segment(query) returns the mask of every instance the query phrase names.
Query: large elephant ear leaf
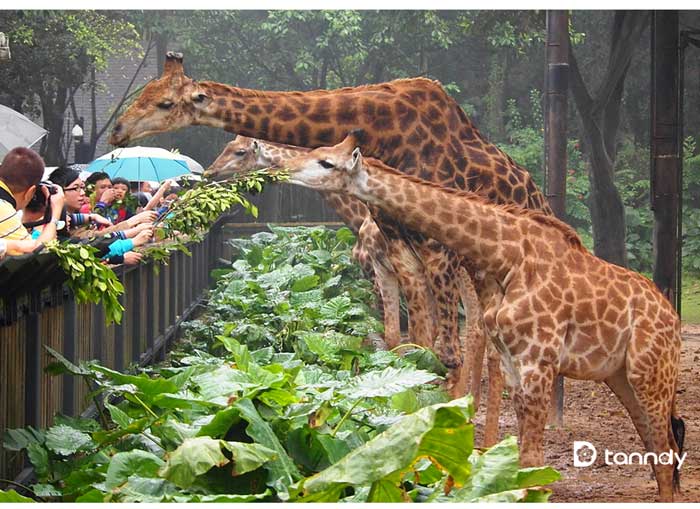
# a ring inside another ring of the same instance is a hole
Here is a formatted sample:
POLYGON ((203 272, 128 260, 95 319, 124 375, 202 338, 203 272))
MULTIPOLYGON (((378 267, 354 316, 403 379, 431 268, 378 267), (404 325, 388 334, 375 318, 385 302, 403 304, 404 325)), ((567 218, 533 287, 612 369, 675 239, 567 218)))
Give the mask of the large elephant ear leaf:
POLYGON ((0 503, 34 503, 35 500, 21 495, 14 490, 15 489, 11 489, 7 491, 0 490, 0 503))
POLYGON ((207 472, 215 466, 222 466, 230 462, 221 451, 221 441, 206 437, 187 438, 178 448, 169 455, 167 462, 160 471, 160 475, 180 488, 188 488, 198 476, 207 472))
POLYGON ((407 415, 399 422, 348 454, 335 464, 295 485, 297 501, 322 500, 332 502, 334 496, 340 496, 343 487, 350 486, 357 488, 374 486, 373 495, 376 501, 393 502, 398 491, 389 488, 388 484, 378 481, 391 481, 397 486, 401 476, 396 474, 409 470, 420 456, 431 456, 450 475, 462 481, 469 469, 468 458, 473 448, 473 424, 469 421, 473 415, 472 397, 468 396, 453 401, 424 408, 413 414, 407 415), (441 446, 451 452, 444 454, 436 451, 441 446), (379 500, 383 496, 387 496, 388 500, 379 500))
POLYGON ((418 370, 408 367, 398 369, 390 366, 381 371, 370 371, 353 379, 351 383, 346 387, 337 391, 342 394, 353 399, 380 397, 389 397, 402 392, 407 389, 427 383, 437 378, 435 374, 422 370, 418 370))

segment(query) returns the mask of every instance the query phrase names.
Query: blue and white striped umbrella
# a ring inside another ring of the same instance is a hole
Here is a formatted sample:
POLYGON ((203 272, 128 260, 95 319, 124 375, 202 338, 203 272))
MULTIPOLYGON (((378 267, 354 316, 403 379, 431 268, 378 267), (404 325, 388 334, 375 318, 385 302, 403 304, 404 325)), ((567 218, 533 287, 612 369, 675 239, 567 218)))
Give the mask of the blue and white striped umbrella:
POLYGON ((100 171, 106 173, 112 178, 121 177, 131 181, 155 181, 159 182, 189 174, 202 168, 199 164, 190 158, 161 148, 136 146, 136 147, 119 148, 92 161, 85 170, 91 173, 100 171))

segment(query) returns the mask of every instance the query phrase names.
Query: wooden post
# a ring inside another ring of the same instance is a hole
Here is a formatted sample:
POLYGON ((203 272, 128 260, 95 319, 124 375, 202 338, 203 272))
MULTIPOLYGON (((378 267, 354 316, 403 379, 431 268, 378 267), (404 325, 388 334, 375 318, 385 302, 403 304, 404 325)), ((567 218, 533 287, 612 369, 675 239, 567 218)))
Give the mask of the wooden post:
POLYGON ((651 207, 654 213, 653 249, 654 253, 653 280, 680 313, 681 300, 680 239, 681 235, 682 189, 682 136, 680 120, 680 44, 678 11, 654 11, 652 15, 651 32, 651 176, 651 207))
MULTIPOLYGON (((568 24, 568 12, 548 10, 546 18, 547 40, 546 44, 545 109, 544 125, 545 133, 545 188, 549 204, 557 218, 564 219, 565 213, 567 150, 567 102, 569 66, 568 61, 569 45, 568 24)), ((563 424, 564 381, 559 375, 554 382, 552 404, 549 423, 560 428, 563 424)))

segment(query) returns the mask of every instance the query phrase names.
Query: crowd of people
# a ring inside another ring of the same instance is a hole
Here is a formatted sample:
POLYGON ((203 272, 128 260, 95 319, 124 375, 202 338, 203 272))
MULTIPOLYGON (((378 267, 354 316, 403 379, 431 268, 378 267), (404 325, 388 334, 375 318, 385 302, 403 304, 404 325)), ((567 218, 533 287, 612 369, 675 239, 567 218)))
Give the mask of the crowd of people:
POLYGON ((83 182, 80 172, 69 167, 59 167, 50 174, 48 181, 42 181, 45 168, 43 159, 31 149, 19 147, 7 153, 0 167, 0 258, 34 252, 51 240, 86 243, 96 248, 104 262, 110 264, 138 264, 143 256, 134 249, 151 241, 154 234, 154 225, 168 210, 171 203, 177 199, 174 181, 163 182, 155 192, 147 182, 130 182, 122 178, 112 178, 106 173, 94 172, 83 182))

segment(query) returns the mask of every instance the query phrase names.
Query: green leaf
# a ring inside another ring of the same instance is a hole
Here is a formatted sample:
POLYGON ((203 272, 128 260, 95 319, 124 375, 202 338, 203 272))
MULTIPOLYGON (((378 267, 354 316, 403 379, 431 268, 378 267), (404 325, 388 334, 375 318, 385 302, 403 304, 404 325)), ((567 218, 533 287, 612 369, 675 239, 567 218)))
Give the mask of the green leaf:
POLYGON ((472 500, 470 501, 474 503, 504 503, 527 502, 542 503, 547 502, 551 494, 551 490, 516 489, 514 489, 486 495, 472 500))
POLYGON ((294 292, 304 292, 312 289, 318 286, 319 280, 319 276, 314 274, 312 275, 305 276, 297 280, 292 284, 291 289, 294 292))
POLYGON ((436 375, 425 371, 408 368, 395 368, 390 366, 381 371, 370 371, 353 379, 351 383, 346 387, 337 391, 351 399, 381 397, 388 397, 406 390, 407 389, 427 383, 435 379, 436 375))
POLYGON ((295 462, 300 464, 311 471, 319 471, 328 467, 341 459, 350 452, 350 448, 344 440, 338 439, 329 435, 319 433, 318 430, 306 426, 292 430, 287 436, 286 445, 290 455, 294 458, 295 462))
POLYGON ((383 480, 373 482, 368 497, 367 502, 379 502, 386 503, 405 502, 406 500, 403 492, 394 481, 383 480))
POLYGON ((105 401, 104 406, 109 411, 112 421, 122 428, 126 428, 134 420, 127 415, 124 411, 117 407, 105 401))
POLYGON ((145 478, 137 475, 134 475, 129 477, 126 483, 119 489, 119 501, 127 503, 139 502, 144 503, 155 503, 160 502, 170 496, 173 496, 181 491, 173 483, 161 478, 145 478))
POLYGON ((45 439, 44 432, 36 430, 30 426, 22 429, 7 429, 4 434, 3 439, 3 447, 8 450, 17 451, 27 448, 30 444, 35 443, 42 444, 45 439))
POLYGON ((469 501, 495 493, 507 491, 516 487, 516 480, 519 467, 519 459, 516 438, 511 436, 500 442, 482 454, 469 459, 473 464, 473 475, 468 486, 455 494, 455 499, 461 501, 469 501))
POLYGON ((551 467, 532 467, 530 468, 523 468, 518 471, 516 479, 516 486, 519 488, 528 488, 536 486, 543 486, 557 481, 561 478, 561 474, 551 467))
POLYGON ((87 450, 95 447, 96 445, 92 440, 89 434, 80 431, 65 425, 58 425, 50 428, 46 433, 46 447, 50 450, 58 454, 66 456, 70 455, 82 450, 87 450))
POLYGON ((236 423, 240 421, 240 418, 238 409, 234 407, 228 407, 217 412, 209 423, 202 426, 196 436, 208 436, 214 438, 223 438, 232 426, 236 423))
POLYGON ((100 430, 101 428, 99 423, 93 419, 78 417, 71 417, 58 414, 54 419, 54 425, 65 425, 84 432, 92 432, 100 430))
POLYGON ((0 503, 34 503, 36 500, 21 495, 17 493, 14 489, 7 490, 9 491, 0 490, 0 503))
POLYGON ((45 498, 59 497, 63 495, 61 491, 51 484, 45 484, 39 483, 35 484, 31 487, 34 494, 40 497, 45 498))
POLYGON ((51 364, 46 368, 47 372, 53 375, 68 373, 77 376, 90 376, 94 374, 91 371, 81 366, 76 365, 67 359, 57 351, 46 345, 43 345, 44 349, 53 357, 58 360, 58 367, 51 364))
MULTIPOLYGON (((359 486, 367 486, 386 477, 395 472, 408 469, 419 457, 433 453, 437 444, 451 450, 439 454, 444 468, 453 468, 452 458, 461 458, 463 464, 471 452, 473 444, 473 425, 468 421, 473 415, 472 397, 468 396, 447 403, 424 408, 413 414, 406 416, 398 423, 351 452, 338 462, 319 473, 303 480, 295 486, 304 493, 298 501, 307 500, 308 496, 323 492, 335 492, 346 485, 359 486)), ((460 477, 470 467, 460 465, 456 470, 447 472, 460 477)))
POLYGON ((413 362, 418 369, 429 371, 443 377, 447 374, 448 370, 435 354, 434 352, 428 349, 415 349, 405 354, 404 359, 413 362))
POLYGON ((155 396, 164 393, 176 393, 179 389, 172 381, 161 378, 156 378, 152 379, 145 375, 130 375, 121 373, 110 369, 103 366, 95 365, 94 369, 106 375, 112 380, 118 384, 122 385, 131 384, 137 387, 143 393, 149 396, 155 396))
POLYGON ((247 443, 222 441, 222 445, 231 452, 233 453, 233 470, 232 475, 236 476, 241 475, 254 470, 275 457, 274 451, 262 445, 254 443, 247 443))
POLYGON ((92 489, 76 498, 74 502, 81 503, 100 503, 105 502, 106 494, 96 489, 92 489))
POLYGON ((130 476, 135 474, 144 477, 157 477, 158 470, 164 465, 164 461, 150 452, 139 450, 124 452, 120 452, 114 455, 111 460, 107 471, 105 483, 107 488, 112 489, 117 487, 125 482, 130 476))
POLYGON ((277 458, 268 462, 265 467, 269 471, 268 484, 277 491, 278 496, 285 497, 287 488, 294 482, 302 477, 297 468, 282 446, 279 440, 267 422, 262 419, 251 400, 243 399, 236 402, 234 406, 240 411, 240 416, 249 423, 246 429, 246 434, 256 442, 272 450, 277 458))
POLYGON ((187 438, 176 450, 169 454, 166 465, 160 470, 160 475, 180 488, 187 488, 193 483, 196 477, 208 471, 215 466, 222 466, 230 462, 223 454, 221 450, 221 441, 205 437, 187 438))

